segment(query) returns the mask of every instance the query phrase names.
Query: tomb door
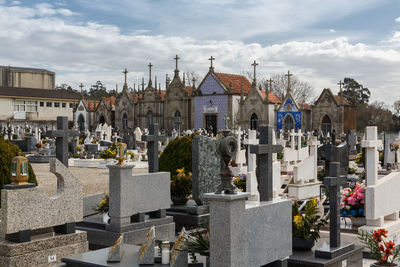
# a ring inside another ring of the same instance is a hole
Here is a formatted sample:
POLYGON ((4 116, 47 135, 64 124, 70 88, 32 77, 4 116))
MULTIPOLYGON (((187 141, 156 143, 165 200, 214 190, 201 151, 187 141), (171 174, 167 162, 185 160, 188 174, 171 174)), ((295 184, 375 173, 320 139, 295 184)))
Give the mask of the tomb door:
POLYGON ((84 130, 85 132, 85 120, 83 115, 81 113, 78 118, 78 127, 79 131, 83 132, 84 130))
POLYGON ((126 113, 123 114, 122 122, 122 126, 123 130, 129 129, 128 128, 128 117, 126 113))
POLYGON ((258 128, 258 116, 254 113, 253 113, 250 120, 250 129, 253 130, 257 130, 258 128))
POLYGON ((216 135, 217 131, 217 115, 205 115, 205 122, 206 130, 209 131, 213 132, 214 135, 216 135))
POLYGON ((181 114, 180 111, 177 110, 174 115, 174 129, 180 131, 181 118, 181 114))
POLYGON ((153 113, 150 109, 147 113, 147 127, 149 130, 151 124, 152 126, 153 124, 153 113))
POLYGON ((289 130, 294 129, 294 121, 292 116, 288 114, 284 119, 283 123, 283 127, 284 131, 291 131, 289 130))
POLYGON ((104 116, 102 114, 100 117, 99 123, 102 125, 104 125, 104 124, 106 121, 104 116))
POLYGON ((331 132, 331 121, 328 115, 325 115, 322 120, 322 122, 321 129, 324 134, 325 137, 328 132, 331 132))

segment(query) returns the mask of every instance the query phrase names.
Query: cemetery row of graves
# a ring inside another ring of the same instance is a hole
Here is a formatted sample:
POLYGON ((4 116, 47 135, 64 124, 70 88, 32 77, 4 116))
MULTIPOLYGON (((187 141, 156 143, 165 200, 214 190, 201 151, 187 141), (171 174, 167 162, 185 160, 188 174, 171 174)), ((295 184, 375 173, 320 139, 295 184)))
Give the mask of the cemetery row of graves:
POLYGON ((44 131, 37 129, 4 129, 0 144, 2 165, 1 218, 0 266, 51 266, 59 264, 66 266, 345 266, 362 266, 366 258, 374 259, 376 266, 397 266, 400 227, 399 168, 399 134, 378 134, 377 127, 367 126, 363 134, 349 131, 346 135, 300 131, 276 132, 272 127, 260 125, 258 130, 224 129, 215 136, 205 130, 176 132, 171 136, 165 136, 156 123, 143 131, 138 128, 131 132, 115 132, 109 125, 99 125, 94 133, 69 130, 67 117, 57 117, 57 129, 44 131), (84 196, 81 181, 71 173, 70 168, 108 168, 108 192, 84 196), (57 193, 53 196, 46 196, 31 167, 32 163, 49 165, 57 180, 57 193), (138 175, 136 170, 144 168, 149 171, 138 175))

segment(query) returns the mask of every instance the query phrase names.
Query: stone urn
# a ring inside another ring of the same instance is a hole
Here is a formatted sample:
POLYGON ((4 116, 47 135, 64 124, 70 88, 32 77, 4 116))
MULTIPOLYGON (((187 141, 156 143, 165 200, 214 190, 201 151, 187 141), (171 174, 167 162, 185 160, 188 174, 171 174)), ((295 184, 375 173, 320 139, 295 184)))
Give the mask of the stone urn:
POLYGON ((312 239, 305 239, 296 237, 292 237, 292 246, 293 250, 300 251, 306 251, 311 250, 314 245, 314 240, 312 239))

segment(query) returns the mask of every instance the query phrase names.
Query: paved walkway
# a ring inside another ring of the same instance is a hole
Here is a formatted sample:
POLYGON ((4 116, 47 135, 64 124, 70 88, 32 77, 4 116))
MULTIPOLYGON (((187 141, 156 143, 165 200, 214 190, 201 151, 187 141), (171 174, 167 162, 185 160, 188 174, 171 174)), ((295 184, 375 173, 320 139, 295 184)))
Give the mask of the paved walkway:
MULTIPOLYGON (((109 173, 108 169, 89 168, 81 167, 70 167, 69 170, 82 182, 83 186, 83 196, 99 193, 104 192, 108 193, 108 185, 109 173)), ((57 180, 56 176, 49 171, 49 164, 43 164, 31 163, 37 178, 38 184, 44 188, 46 194, 50 196, 55 194, 57 189, 57 180)), ((134 168, 132 173, 138 174, 147 173, 149 169, 140 169, 134 168)))

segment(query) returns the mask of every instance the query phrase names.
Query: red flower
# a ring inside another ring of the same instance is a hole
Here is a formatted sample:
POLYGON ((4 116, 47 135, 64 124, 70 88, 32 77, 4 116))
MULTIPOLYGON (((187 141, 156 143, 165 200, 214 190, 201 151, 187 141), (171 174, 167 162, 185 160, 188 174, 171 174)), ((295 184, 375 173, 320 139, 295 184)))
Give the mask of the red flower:
POLYGON ((388 241, 386 244, 387 248, 393 250, 394 250, 395 246, 395 245, 392 241, 388 241))
POLYGON ((387 248, 385 252, 387 256, 392 255, 392 253, 391 249, 387 248))
POLYGON ((383 245, 381 243, 378 248, 380 252, 381 250, 382 252, 386 250, 385 249, 383 245))

